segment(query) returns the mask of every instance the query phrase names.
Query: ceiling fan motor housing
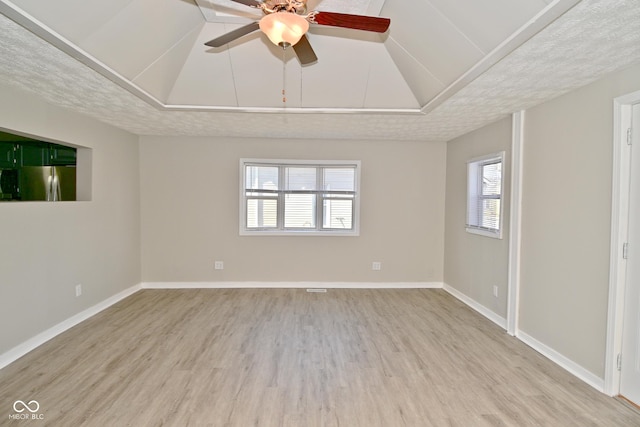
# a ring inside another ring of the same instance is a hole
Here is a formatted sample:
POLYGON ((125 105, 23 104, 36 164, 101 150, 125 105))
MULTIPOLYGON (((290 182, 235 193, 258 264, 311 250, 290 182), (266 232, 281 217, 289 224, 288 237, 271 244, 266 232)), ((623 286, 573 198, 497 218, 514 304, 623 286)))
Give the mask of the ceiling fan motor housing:
POLYGON ((282 12, 284 11, 301 15, 305 14, 307 9, 306 6, 306 0, 269 0, 265 2, 262 8, 264 13, 268 14, 276 12, 282 12))

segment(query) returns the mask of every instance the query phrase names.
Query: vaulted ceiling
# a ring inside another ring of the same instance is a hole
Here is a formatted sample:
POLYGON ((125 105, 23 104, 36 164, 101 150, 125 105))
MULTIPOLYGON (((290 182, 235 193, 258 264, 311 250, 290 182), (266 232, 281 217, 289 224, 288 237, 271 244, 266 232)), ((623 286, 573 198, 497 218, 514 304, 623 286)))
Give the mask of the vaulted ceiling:
POLYGON ((259 30, 220 48, 208 48, 204 42, 261 18, 261 11, 230 0, 59 0, 51 3, 40 0, 0 0, 0 52, 5 59, 0 66, 0 75, 5 83, 36 93, 50 101, 138 134, 207 135, 328 138, 377 138, 445 141, 523 108, 527 108, 593 80, 609 72, 640 62, 640 3, 636 0, 364 0, 308 0, 308 10, 390 17, 391 27, 384 35, 349 29, 311 25, 308 36, 319 62, 302 67, 292 50, 273 45, 259 30), (286 103, 280 93, 286 89, 286 103))

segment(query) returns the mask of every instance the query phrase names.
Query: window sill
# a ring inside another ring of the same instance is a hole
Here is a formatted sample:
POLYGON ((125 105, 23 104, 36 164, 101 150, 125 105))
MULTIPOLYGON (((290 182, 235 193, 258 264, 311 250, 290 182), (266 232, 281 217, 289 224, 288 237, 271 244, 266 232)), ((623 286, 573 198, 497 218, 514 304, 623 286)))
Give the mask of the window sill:
POLYGON ((466 231, 469 233, 479 235, 496 239, 502 239, 502 233, 501 231, 495 232, 479 229, 474 228, 466 227, 466 231))
POLYGON ((274 231, 264 230, 255 231, 249 230, 240 230, 239 235, 242 236, 283 236, 288 237, 311 236, 352 237, 359 237, 359 231, 355 230, 346 232, 344 231, 326 231, 308 230, 310 231, 302 230, 286 231, 278 230, 274 231))

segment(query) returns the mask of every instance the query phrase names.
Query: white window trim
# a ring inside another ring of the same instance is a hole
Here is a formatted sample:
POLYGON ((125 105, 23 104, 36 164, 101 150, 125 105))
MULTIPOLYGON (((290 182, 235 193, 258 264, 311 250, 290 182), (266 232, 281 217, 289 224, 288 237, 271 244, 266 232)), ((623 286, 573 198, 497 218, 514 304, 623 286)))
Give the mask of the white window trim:
POLYGON ((360 215, 360 181, 361 161, 357 160, 306 160, 241 158, 239 164, 239 231, 239 235, 244 236, 339 236, 343 237, 348 236, 359 237, 360 215), (317 166, 355 166, 355 189, 353 221, 353 228, 349 230, 319 230, 315 229, 309 230, 294 229, 284 230, 268 230, 264 229, 256 230, 251 230, 246 228, 246 205, 245 192, 246 188, 245 177, 245 164, 259 164, 279 166, 288 165, 296 166, 300 165, 317 166))
POLYGON ((504 202, 504 181, 505 183, 504 165, 505 151, 494 153, 470 159, 467 163, 467 192, 466 196, 467 204, 465 221, 466 223, 466 231, 469 233, 498 239, 502 239, 504 202), (471 198, 469 184, 471 172, 470 169, 479 165, 494 162, 501 162, 502 166, 500 200, 500 214, 498 230, 495 231, 470 225, 468 219, 470 198, 471 198))

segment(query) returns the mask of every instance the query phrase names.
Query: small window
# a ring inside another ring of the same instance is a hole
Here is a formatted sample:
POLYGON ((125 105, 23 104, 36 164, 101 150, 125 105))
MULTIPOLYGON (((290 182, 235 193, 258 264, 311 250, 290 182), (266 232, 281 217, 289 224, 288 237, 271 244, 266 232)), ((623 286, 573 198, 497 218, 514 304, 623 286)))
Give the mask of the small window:
POLYGON ((496 238, 502 238, 502 199, 503 177, 502 171, 504 152, 498 153, 470 160, 467 165, 468 175, 467 202, 467 219, 466 228, 468 232, 496 238))
POLYGON ((360 167, 360 161, 309 161, 241 159, 240 235, 275 235, 279 234, 318 235, 358 235, 359 215, 359 202, 358 191, 360 167))

